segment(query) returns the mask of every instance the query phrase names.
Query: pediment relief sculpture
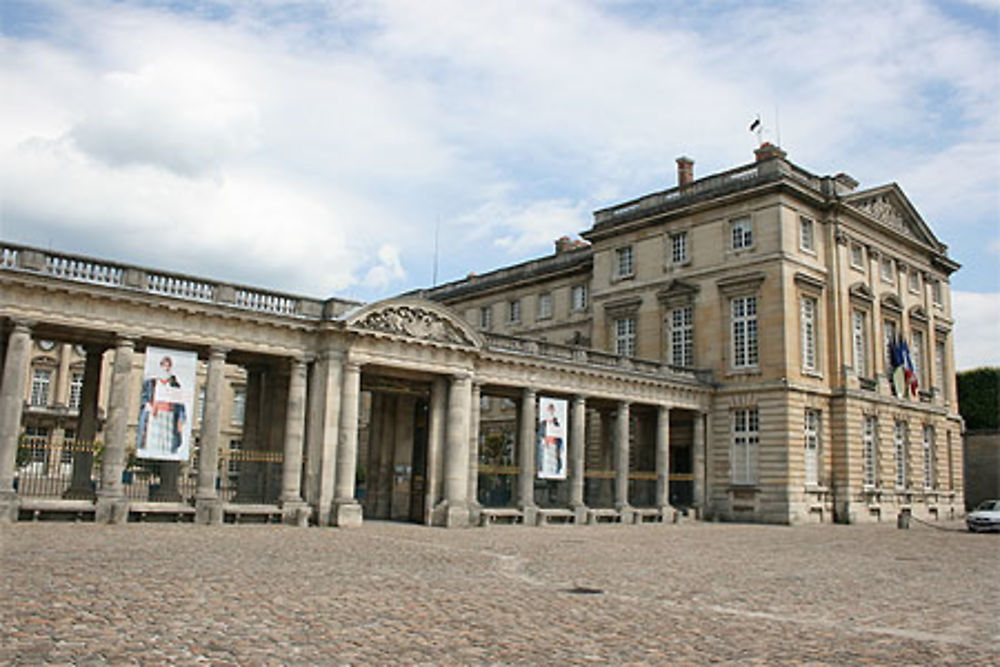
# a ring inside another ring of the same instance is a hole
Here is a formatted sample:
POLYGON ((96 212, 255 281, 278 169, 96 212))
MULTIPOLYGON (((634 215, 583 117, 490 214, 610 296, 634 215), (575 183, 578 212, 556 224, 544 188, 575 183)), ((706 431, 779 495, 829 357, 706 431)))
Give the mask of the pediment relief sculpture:
POLYGON ((414 305, 396 305, 386 307, 369 313, 352 324, 358 328, 414 338, 464 346, 475 346, 475 342, 453 322, 432 310, 414 305))
POLYGON ((900 210, 890 201, 888 196, 883 194, 869 199, 857 201, 853 203, 855 207, 883 223, 897 230, 912 233, 907 224, 904 216, 900 210))

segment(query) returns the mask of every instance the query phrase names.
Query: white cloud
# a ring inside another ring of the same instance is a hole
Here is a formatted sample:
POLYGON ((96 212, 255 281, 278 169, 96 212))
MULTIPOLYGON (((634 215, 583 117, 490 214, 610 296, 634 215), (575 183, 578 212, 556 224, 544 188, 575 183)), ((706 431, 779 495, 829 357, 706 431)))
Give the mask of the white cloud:
POLYGON ((358 298, 378 298, 431 274, 434 225, 440 223, 442 270, 455 277, 549 251, 553 239, 588 227, 592 209, 673 185, 675 156, 694 156, 698 175, 750 161, 754 139, 746 124, 759 111, 775 136, 772 107, 780 105, 782 138, 792 160, 818 172, 848 171, 867 186, 897 179, 965 268, 955 276, 957 290, 981 282, 988 255, 981 237, 995 235, 1000 84, 990 63, 1000 57, 994 34, 925 2, 796 4, 792 10, 766 3, 666 6, 587 2, 533 2, 512 9, 508 2, 230 2, 221 19, 164 5, 95 1, 51 4, 46 31, 24 38, 7 31, 0 38, 0 86, 12 93, 0 107, 0 170, 4 189, 0 236, 196 272, 320 296, 347 289, 358 298), (148 238, 166 232, 156 253, 148 238))
POLYGON ((954 346, 958 371, 967 370, 983 366, 1000 366, 1000 298, 1000 292, 979 293, 952 291, 952 310, 956 322, 954 346))

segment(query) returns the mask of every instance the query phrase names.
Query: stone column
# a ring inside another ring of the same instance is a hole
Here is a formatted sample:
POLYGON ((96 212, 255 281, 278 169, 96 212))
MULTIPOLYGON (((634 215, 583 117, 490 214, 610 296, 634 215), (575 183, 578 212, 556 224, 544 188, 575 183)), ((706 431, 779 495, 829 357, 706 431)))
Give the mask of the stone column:
POLYGON ((478 502, 479 437, 481 414, 481 385, 473 382, 472 389, 469 431, 468 487, 467 496, 471 514, 471 522, 474 526, 478 522, 478 518, 480 506, 478 502))
POLYGON ((657 416, 656 455, 655 467, 657 475, 656 496, 656 505, 664 519, 670 511, 670 492, 669 488, 670 466, 670 408, 666 406, 659 406, 657 416))
POLYGON ((291 364, 288 389, 282 473, 281 503, 285 522, 295 525, 303 526, 307 525, 309 514, 301 496, 301 481, 305 427, 307 364, 303 358, 293 358, 291 364))
POLYGON ((92 485, 92 474, 98 417, 99 395, 104 348, 95 346, 87 346, 82 387, 80 398, 76 443, 73 447, 72 477, 70 486, 62 496, 67 499, 93 500, 96 496, 92 485))
POLYGON ((692 503, 697 518, 703 518, 706 504, 705 499, 706 481, 705 474, 706 452, 706 430, 703 412, 696 412, 694 417, 692 461, 693 470, 692 503))
POLYGON ((29 323, 15 321, 6 348, 2 385, 0 385, 0 523, 17 520, 19 500, 13 484, 22 414, 27 381, 27 367, 30 351, 31 340, 29 323))
POLYGON ((440 522, 447 527, 464 527, 469 525, 469 512, 467 496, 468 486, 470 404, 471 396, 471 376, 464 373, 452 377, 449 387, 447 423, 444 492, 445 497, 443 510, 440 514, 440 522))
POLYGON ((573 397, 571 407, 568 456, 569 462, 570 488, 570 505, 574 512, 576 524, 581 524, 585 522, 587 517, 587 510, 584 499, 586 437, 586 398, 578 395, 573 397))
POLYGON ((433 524, 433 511, 438 501, 443 495, 441 490, 443 474, 442 457, 444 445, 447 392, 446 381, 441 377, 435 377, 431 385, 429 412, 426 487, 424 510, 425 515, 424 522, 428 525, 433 524))
POLYGON ((357 459, 358 433, 358 419, 360 395, 360 366, 357 362, 346 360, 343 365, 342 378, 342 391, 340 419, 340 439, 337 455, 336 488, 334 503, 334 524, 340 527, 349 527, 360 526, 362 522, 362 508, 355 498, 355 482, 357 459))
POLYGON ((134 353, 135 339, 130 337, 120 337, 116 344, 109 402, 107 425, 105 431, 105 444, 101 469, 101 487, 98 492, 97 505, 95 511, 95 521, 99 523, 123 523, 127 521, 128 509, 128 502, 124 495, 122 476, 125 464, 128 435, 128 422, 132 389, 130 380, 134 353))
POLYGON ((339 434, 342 376, 342 361, 340 353, 323 353, 313 367, 309 392, 309 418, 307 422, 307 502, 313 505, 316 523, 321 526, 329 525, 332 505, 335 492, 335 476, 339 434))
POLYGON ((217 489, 219 452, 221 437, 221 414, 224 377, 227 349, 212 346, 209 352, 206 377, 204 416, 202 421, 199 451, 198 484, 195 501, 196 507, 196 522, 203 524, 221 524, 223 520, 223 512, 217 489))
POLYGON ((536 398, 536 391, 531 388, 524 388, 522 392, 518 444, 518 463, 519 469, 517 498, 519 507, 523 513, 523 522, 527 525, 535 525, 537 508, 534 499, 534 485, 537 429, 536 398))
POLYGON ((626 522, 632 519, 628 499, 629 465, 629 427, 630 405, 625 401, 619 401, 616 412, 614 445, 615 449, 615 507, 622 515, 622 521, 626 522))

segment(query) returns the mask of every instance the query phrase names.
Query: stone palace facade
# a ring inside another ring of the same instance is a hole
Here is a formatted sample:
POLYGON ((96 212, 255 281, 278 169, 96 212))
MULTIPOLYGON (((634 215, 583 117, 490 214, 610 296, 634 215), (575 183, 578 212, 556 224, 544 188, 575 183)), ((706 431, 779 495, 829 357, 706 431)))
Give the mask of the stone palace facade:
POLYGON ((691 160, 678 158, 678 186, 598 211, 583 241, 558 240, 553 255, 368 305, 333 298, 325 301, 0 242, 0 315, 3 369, 0 390, 0 516, 10 519, 68 513, 107 522, 168 516, 211 522, 259 519, 350 527, 366 517, 458 526, 505 520, 530 523, 675 520, 680 516, 779 523, 879 521, 907 512, 929 519, 956 516, 962 509, 961 423, 956 400, 949 279, 958 266, 895 183, 859 191, 849 175, 817 176, 791 163, 779 148, 764 143, 750 164, 695 180, 691 160), (143 351, 152 346, 197 354, 199 390, 191 417, 197 444, 189 460, 152 462, 135 458, 143 351), (542 397, 567 405, 565 478, 540 479, 537 435, 542 397))

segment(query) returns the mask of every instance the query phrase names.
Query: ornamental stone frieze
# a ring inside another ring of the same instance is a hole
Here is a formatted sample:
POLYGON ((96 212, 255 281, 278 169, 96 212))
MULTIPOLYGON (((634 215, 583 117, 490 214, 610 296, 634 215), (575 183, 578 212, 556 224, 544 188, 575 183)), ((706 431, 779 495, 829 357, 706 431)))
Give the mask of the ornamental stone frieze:
POLYGON ((350 325, 355 328, 453 345, 472 347, 479 347, 476 341, 465 329, 452 319, 423 305, 411 304, 389 304, 379 306, 367 312, 363 311, 350 321, 350 325))
POLYGON ((865 200, 854 202, 853 206, 890 227, 899 231, 911 232, 906 224, 904 216, 894 204, 890 202, 887 195, 881 195, 865 200))

